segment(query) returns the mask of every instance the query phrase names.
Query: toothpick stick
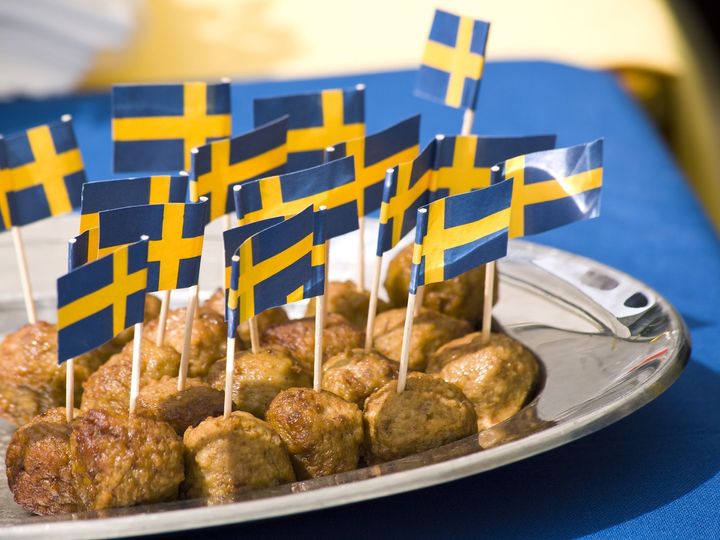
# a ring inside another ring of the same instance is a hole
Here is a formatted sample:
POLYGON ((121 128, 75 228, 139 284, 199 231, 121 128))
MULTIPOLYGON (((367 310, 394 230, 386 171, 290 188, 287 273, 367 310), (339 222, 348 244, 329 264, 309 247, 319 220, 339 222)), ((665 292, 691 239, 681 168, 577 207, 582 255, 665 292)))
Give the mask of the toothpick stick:
POLYGON ((237 338, 227 338, 226 371, 225 381, 224 410, 224 418, 227 419, 230 415, 232 411, 232 390, 234 370, 235 342, 237 338))
POLYGON ((258 325, 256 317, 251 317, 248 322, 249 326, 250 334, 251 346, 251 350, 253 354, 258 354, 260 347, 260 341, 258 325))
POLYGON ((406 315, 403 332, 400 365, 398 379, 397 392, 402 393, 406 387, 410 348, 410 342, 412 333, 414 314, 416 299, 416 295, 412 293, 408 293, 408 298, 406 315))
POLYGON ((134 327, 133 350, 132 355, 130 397, 129 411, 130 415, 134 414, 136 410, 137 398, 139 393, 140 385, 141 359, 141 347, 142 341, 143 323, 136 323, 134 327))
POLYGON ((358 273, 357 290, 362 292, 364 290, 365 276, 365 244, 364 240, 365 236, 365 223, 364 216, 358 216, 358 273))
POLYGON ((223 228, 224 230, 228 230, 233 227, 232 226, 232 221, 231 214, 227 213, 229 214, 224 214, 223 219, 223 228))
POLYGON ((421 286, 418 286, 416 296, 417 296, 416 303, 414 311, 414 316, 418 316, 422 307, 424 301, 425 291, 425 285, 421 286))
POLYGON ((461 135, 467 135, 471 134, 474 121, 475 113, 474 109, 466 109, 464 112, 462 126, 461 131, 461 135))
POLYGON ((28 321, 31 324, 35 324, 37 320, 36 309, 35 307, 26 254, 24 244, 21 233, 20 228, 12 225, 11 230, 13 242, 20 274, 21 284, 28 321))
POLYGON ((164 342, 165 333, 171 295, 171 290, 163 291, 163 295, 161 299, 161 306, 159 316, 155 342, 158 347, 162 346, 164 342))
POLYGON ((66 361, 66 419, 69 424, 73 420, 74 410, 74 360, 72 358, 66 361))
POLYGON ((178 379, 178 391, 184 390, 186 382, 189 364, 189 360, 191 345, 192 327, 198 300, 198 286, 194 285, 190 291, 186 312, 183 347, 181 354, 181 358, 178 379))
POLYGON ((372 349, 374 324, 376 316, 379 291, 380 281, 380 276, 382 265, 383 256, 382 255, 376 256, 371 287, 365 338, 364 350, 368 352, 372 349))
POLYGON ((314 391, 321 391, 323 350, 323 334, 327 310, 326 297, 328 282, 329 244, 327 239, 324 244, 325 256, 325 265, 324 292, 316 298, 315 321, 314 367, 313 386, 314 391))
POLYGON ((492 314, 494 291, 494 282, 495 278, 496 262, 493 261, 486 264, 485 269, 484 294, 483 305, 482 332, 482 339, 483 343, 487 343, 490 339, 491 330, 492 314))

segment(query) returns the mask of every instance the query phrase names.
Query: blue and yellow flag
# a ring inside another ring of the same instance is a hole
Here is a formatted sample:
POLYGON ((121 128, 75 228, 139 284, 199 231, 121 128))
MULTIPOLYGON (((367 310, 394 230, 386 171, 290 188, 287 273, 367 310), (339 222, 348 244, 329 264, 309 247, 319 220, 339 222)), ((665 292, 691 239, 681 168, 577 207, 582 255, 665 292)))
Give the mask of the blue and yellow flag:
POLYGON ((83 187, 82 192, 80 223, 80 232, 99 226, 99 212, 130 206, 153 204, 178 203, 186 202, 188 187, 188 178, 185 174, 177 176, 158 176, 91 182, 86 183, 83 187))
POLYGON ((420 116, 416 115, 375 134, 351 140, 334 145, 335 149, 334 157, 355 156, 355 170, 358 193, 358 203, 359 215, 364 216, 380 208, 384 181, 387 169, 405 161, 412 160, 418 153, 420 129, 420 116))
POLYGON ((181 84, 115 85, 112 90, 112 136, 114 143, 114 172, 140 172, 190 170, 190 151, 213 140, 231 136, 231 100, 229 83, 209 84, 202 82, 189 82, 181 84))
POLYGON ((243 224, 274 217, 290 217, 304 210, 310 204, 317 210, 321 206, 327 206, 327 237, 332 238, 358 229, 358 192, 354 167, 354 157, 350 156, 315 167, 300 171, 253 181, 235 187, 234 195, 238 220, 243 224))
POLYGON ((5 169, 0 174, 0 211, 4 227, 26 225, 45 218, 70 212, 79 206, 81 190, 86 178, 82 157, 75 135, 71 118, 65 115, 61 120, 0 139, 0 169, 5 169))
POLYGON ((365 96, 363 85, 350 89, 330 89, 310 93, 254 99, 254 126, 260 126, 288 114, 287 148, 288 152, 287 172, 296 171, 322 164, 326 147, 337 143, 365 136, 365 96))
POLYGON ((57 279, 58 317, 58 359, 60 363, 85 353, 100 346, 128 327, 143 321, 147 278, 148 243, 145 239, 120 248, 108 255, 78 268, 57 279))
POLYGON ((520 237, 544 232, 573 222, 598 217, 600 212, 600 200, 603 177, 603 139, 598 139, 590 143, 511 158, 500 164, 498 170, 493 172, 493 183, 501 183, 507 179, 514 179, 510 233, 511 238, 520 237))
POLYGON ((378 256, 395 246, 415 225, 416 211, 420 206, 441 198, 487 187, 491 185, 491 167, 497 163, 518 155, 554 148, 556 136, 552 135, 539 135, 512 137, 489 137, 473 135, 461 136, 449 136, 439 135, 426 146, 418 157, 409 162, 400 164, 386 180, 380 214, 380 225, 377 249, 378 256))
POLYGON ((68 241, 68 272, 88 263, 96 261, 99 257, 99 228, 90 228, 68 241))
POLYGON ((200 147, 192 152, 193 179, 190 184, 190 201, 198 201, 200 196, 208 197, 210 204, 210 221, 233 211, 234 203, 232 188, 236 185, 259 178, 284 173, 287 162, 287 138, 288 118, 284 117, 245 134, 229 139, 222 139, 200 147))
POLYGON ((148 205, 127 207, 100 212, 99 225, 100 232, 99 247, 101 255, 142 235, 149 236, 148 257, 148 272, 147 287, 149 291, 180 289, 196 285, 198 281, 203 243, 205 225, 207 221, 208 199, 202 198, 200 202, 184 204, 177 203, 148 205))
POLYGON ((240 245, 232 259, 231 279, 226 312, 228 323, 228 337, 233 337, 239 323, 259 314, 268 309, 319 295, 324 292, 325 237, 324 232, 326 216, 323 210, 315 212, 309 205, 306 209, 282 222, 264 229, 248 238, 240 245))
POLYGON ((451 107, 475 110, 485 61, 485 52, 490 24, 467 16, 459 16, 440 10, 436 10, 416 82, 415 92, 418 96, 443 103, 451 107))
POLYGON ((416 234, 412 260, 410 291, 415 294, 418 287, 426 284, 448 280, 485 263, 501 258, 506 255, 511 210, 512 180, 486 188, 437 200, 418 210, 416 234))

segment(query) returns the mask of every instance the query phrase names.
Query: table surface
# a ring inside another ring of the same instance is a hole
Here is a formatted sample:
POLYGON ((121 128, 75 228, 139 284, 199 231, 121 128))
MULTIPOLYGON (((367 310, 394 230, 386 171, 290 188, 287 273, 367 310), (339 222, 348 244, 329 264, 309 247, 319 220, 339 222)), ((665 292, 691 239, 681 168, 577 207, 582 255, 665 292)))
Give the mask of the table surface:
MULTIPOLYGON (((669 151, 645 115, 610 74, 543 62, 505 62, 488 64, 473 132, 490 135, 558 133, 558 145, 566 146, 605 136, 605 167, 602 217, 531 238, 535 241, 594 258, 636 276, 658 290, 678 308, 690 329, 694 350, 686 371, 672 388, 649 405, 616 424, 583 439, 516 464, 448 484, 367 502, 262 522, 213 529, 213 537, 335 537, 356 538, 398 536, 461 538, 547 537, 646 538, 720 537, 720 360, 717 349, 720 338, 720 243, 669 151)), ((404 71, 301 81, 236 84, 233 88, 234 132, 239 133, 252 127, 252 97, 366 83, 369 133, 420 111, 423 142, 437 133, 456 133, 462 121, 460 112, 411 97, 415 73, 404 71)), ((0 104, 0 133, 7 133, 47 121, 64 113, 72 113, 90 179, 111 178, 110 101, 107 93, 37 101, 22 101, 0 104)), ((173 538, 199 537, 208 533, 186 532, 173 538)))

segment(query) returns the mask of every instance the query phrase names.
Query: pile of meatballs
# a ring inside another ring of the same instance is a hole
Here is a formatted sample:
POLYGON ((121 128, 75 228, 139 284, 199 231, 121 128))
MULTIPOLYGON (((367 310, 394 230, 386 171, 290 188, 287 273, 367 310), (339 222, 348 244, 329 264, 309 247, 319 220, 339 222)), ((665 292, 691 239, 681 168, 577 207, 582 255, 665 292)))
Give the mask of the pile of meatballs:
POLYGON ((226 332, 223 290, 219 290, 199 308, 193 327, 188 383, 183 391, 177 391, 177 378, 184 331, 185 309, 170 311, 164 345, 154 344, 160 302, 148 295, 141 358, 141 387, 135 415, 128 415, 132 346, 132 329, 75 361, 75 418, 68 424, 65 409, 65 367, 57 366, 57 328, 46 321, 24 326, 0 342, 0 417, 18 426, 6 451, 6 474, 16 502, 30 512, 45 515, 129 506, 177 499, 203 497, 213 502, 227 500, 242 491, 335 474, 412 455, 476 434, 518 413, 538 385, 539 365, 532 353, 504 334, 494 334, 486 344, 477 330, 482 315, 484 268, 480 267, 447 282, 427 286, 422 310, 416 315, 412 337, 407 386, 401 394, 396 390, 411 259, 411 245, 391 262, 385 286, 391 303, 381 303, 374 328, 374 350, 362 350, 369 297, 351 282, 331 282, 327 294, 329 312, 324 333, 322 392, 313 392, 314 304, 310 302, 305 318, 290 320, 282 308, 271 309, 258 317, 262 347, 258 353, 250 352, 248 325, 240 325, 232 384, 233 413, 227 418, 223 416, 226 332))

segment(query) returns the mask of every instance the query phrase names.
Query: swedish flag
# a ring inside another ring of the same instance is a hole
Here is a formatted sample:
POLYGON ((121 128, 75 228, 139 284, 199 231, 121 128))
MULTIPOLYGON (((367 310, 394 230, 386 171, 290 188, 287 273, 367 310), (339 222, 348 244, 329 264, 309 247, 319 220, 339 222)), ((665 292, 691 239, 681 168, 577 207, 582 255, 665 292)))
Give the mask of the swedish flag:
POLYGON ((188 187, 188 178, 185 174, 177 176, 158 176, 91 182, 84 184, 82 191, 80 226, 80 232, 99 226, 99 212, 129 206, 172 203, 184 203, 187 197, 188 187))
POLYGON ((59 121, 27 130, 0 140, 0 168, 5 168, 0 189, 0 209, 6 229, 9 225, 23 226, 48 217, 68 213, 80 205, 80 193, 86 177, 81 153, 79 149, 70 117, 66 116, 59 121))
POLYGON ((114 144, 114 171, 119 172, 164 171, 190 170, 190 150, 213 140, 231 136, 231 104, 229 83, 209 84, 202 82, 189 82, 182 84, 125 85, 114 85, 112 91, 112 132, 114 144))
POLYGON ((482 264, 501 258, 506 255, 511 210, 512 180, 486 188, 437 200, 418 210, 416 234, 412 260, 410 291, 415 294, 418 287, 426 284, 448 280, 482 264))
POLYGON ((0 135, 0 232, 8 230, 11 225, 8 199, 8 195, 12 190, 12 186, 10 174, 6 164, 4 142, 2 135, 0 135))
POLYGON ((490 27, 489 23, 464 16, 459 16, 440 10, 436 10, 416 82, 415 93, 422 97, 441 102, 451 107, 475 110, 484 66, 486 44, 490 27))
POLYGON ((535 234, 577 221, 597 217, 600 212, 600 199, 603 176, 603 139, 598 139, 590 143, 511 158, 500 164, 498 170, 493 172, 493 183, 501 183, 508 179, 514 179, 510 233, 511 238, 535 234))
POLYGON ((99 228, 90 228, 68 241, 68 271, 71 271, 79 267, 99 259, 99 228))
POLYGON ((284 221, 285 217, 277 217, 275 218, 270 218, 257 221, 229 229, 223 232, 223 237, 225 264, 225 286, 226 292, 230 287, 231 274, 232 266, 232 258, 242 243, 253 235, 271 226, 275 225, 284 221))
POLYGON ((205 226, 207 218, 208 202, 204 197, 200 202, 184 204, 175 203, 134 206, 100 212, 99 225, 100 232, 99 243, 100 254, 104 254, 108 250, 125 244, 141 235, 149 236, 148 259, 148 291, 180 289, 196 285, 198 281, 205 226))
POLYGON ((438 142, 432 184, 433 200, 447 196, 487 187, 491 184, 491 167, 501 162, 516 156, 555 148, 556 135, 543 135, 512 137, 487 137, 472 135, 443 136, 438 142))
POLYGON ((148 241, 142 240, 120 248, 108 255, 78 268, 59 278, 57 282, 58 314, 58 359, 60 363, 92 350, 110 340, 123 330, 143 320, 147 278, 148 241))
POLYGON ((288 217, 303 211, 309 204, 317 208, 327 206, 327 237, 332 238, 358 229, 358 188, 355 178, 354 157, 350 156, 315 167, 292 173, 261 179, 236 186, 234 192, 237 216, 241 223, 248 223, 263 219, 282 216, 288 217))
POLYGON ((358 138, 336 144, 334 156, 343 157, 351 155, 355 157, 356 179, 358 186, 358 203, 359 215, 364 216, 380 208, 384 181, 386 170, 402 162, 409 161, 417 155, 419 144, 420 116, 416 115, 375 134, 365 137, 358 138))
POLYGON ((323 162, 324 152, 328 146, 344 141, 365 136, 365 106, 364 87, 360 86, 351 89, 330 89, 311 93, 263 98, 255 98, 254 103, 254 126, 260 126, 285 115, 289 117, 287 140, 288 158, 287 171, 297 171, 318 165, 323 162))
POLYGON ((219 140, 193 150, 192 155, 193 179, 190 184, 190 196, 192 201, 197 201, 201 195, 208 197, 210 204, 210 221, 233 211, 234 205, 232 189, 235 185, 266 176, 276 175, 284 172, 287 161, 287 137, 288 117, 283 117, 250 132, 233 138, 219 140))
POLYGON ((227 306, 228 336, 233 337, 239 323, 259 314, 268 309, 322 294, 324 290, 324 232, 326 216, 323 210, 315 212, 311 206, 282 222, 264 229, 244 241, 237 250, 232 262, 231 280, 227 306))

